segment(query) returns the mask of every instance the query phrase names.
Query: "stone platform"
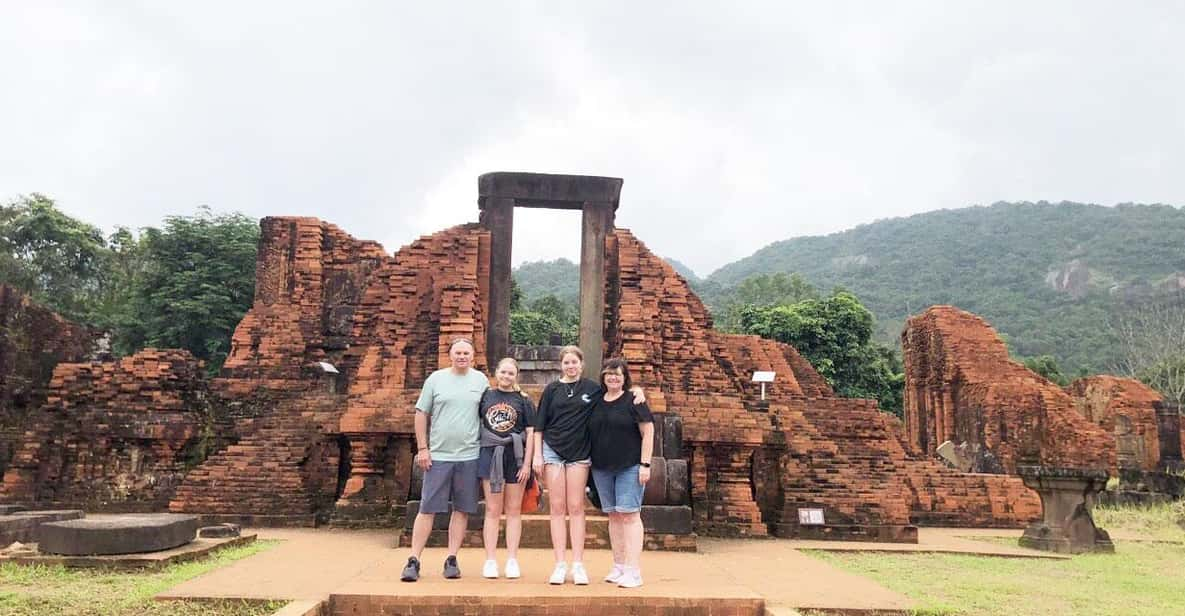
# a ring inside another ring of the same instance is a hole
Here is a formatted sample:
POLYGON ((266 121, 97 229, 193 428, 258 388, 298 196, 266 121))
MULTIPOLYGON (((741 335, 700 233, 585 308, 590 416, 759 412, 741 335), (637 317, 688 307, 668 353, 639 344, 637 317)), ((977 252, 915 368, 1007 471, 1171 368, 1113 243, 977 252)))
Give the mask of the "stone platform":
POLYGON ((195 538, 199 524, 198 516, 175 514, 120 514, 94 516, 89 518, 43 523, 37 528, 36 539, 42 553, 68 556, 111 555, 154 552, 175 548, 189 543, 195 538))
POLYGON ((69 568, 103 568, 137 570, 156 570, 171 564, 197 560, 218 549, 248 544, 256 540, 256 534, 245 534, 237 537, 212 539, 200 538, 179 547, 167 550, 147 553, 94 556, 69 556, 37 553, 7 557, 0 557, 0 562, 10 562, 23 565, 62 566, 69 568))
POLYGON ((85 516, 82 510, 50 510, 26 511, 21 507, 6 506, 4 512, 0 513, 0 549, 15 542, 26 543, 32 543, 37 541, 36 532, 41 525, 46 523, 81 519, 85 516))
MULTIPOLYGON (((1015 557, 1065 557, 957 537, 969 529, 919 529, 919 543, 815 542, 778 539, 748 540, 700 538, 698 553, 648 552, 643 555, 644 587, 626 590, 598 581, 612 560, 608 550, 587 551, 585 561, 594 582, 585 587, 546 584, 552 565, 551 549, 522 549, 518 557, 524 574, 520 580, 479 578, 484 550, 464 547, 458 554, 463 578, 447 581, 439 573, 446 551, 431 547, 423 553, 422 579, 413 585, 397 581, 408 552, 395 547, 393 532, 385 531, 258 529, 261 538, 282 540, 278 546, 172 588, 157 599, 288 599, 294 602, 284 616, 413 613, 418 615, 518 613, 531 614, 730 614, 785 614, 797 610, 820 610, 832 613, 906 614, 914 605, 910 599, 863 577, 843 571, 801 552, 821 544, 851 549, 901 552, 936 551, 1015 557)), ((994 529, 990 536, 1020 532, 994 529)), ((498 559, 504 563, 505 551, 499 550, 498 559)))

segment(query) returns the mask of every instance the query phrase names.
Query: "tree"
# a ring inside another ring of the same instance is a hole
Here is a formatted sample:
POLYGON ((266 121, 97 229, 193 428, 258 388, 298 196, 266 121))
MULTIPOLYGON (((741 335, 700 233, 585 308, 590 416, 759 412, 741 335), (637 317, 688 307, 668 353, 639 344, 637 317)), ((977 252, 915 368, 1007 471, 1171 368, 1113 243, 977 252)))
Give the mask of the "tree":
POLYGON ((1185 404, 1185 297, 1178 296, 1170 300, 1146 303, 1138 307, 1127 308, 1114 319, 1113 326, 1120 343, 1121 359, 1115 371, 1138 379, 1157 390, 1168 400, 1177 404, 1185 404))
POLYGON ((561 331, 560 325, 554 318, 549 315, 528 311, 511 312, 510 319, 510 344, 541 345, 549 344, 551 334, 561 331))
POLYGON ((723 309, 719 311, 717 326, 725 331, 740 331, 741 311, 746 307, 765 307, 794 304, 806 300, 819 298, 818 291, 798 273, 789 274, 782 272, 751 275, 743 280, 723 301, 723 309))
POLYGON ((1041 355, 1035 357, 1021 358, 1023 365, 1028 369, 1038 374, 1052 382, 1060 386, 1068 386, 1069 380, 1062 372, 1055 358, 1051 355, 1041 355))
POLYGON ((105 278, 103 267, 107 252, 106 242, 97 227, 73 218, 58 210, 53 200, 43 195, 35 193, 0 208, 0 279, 30 294, 35 300, 76 321, 92 323, 95 317, 92 309, 105 278))
POLYGON ((840 291, 825 299, 807 299, 790 304, 767 306, 746 305, 739 310, 740 331, 791 344, 802 354, 841 396, 876 399, 883 410, 900 414, 902 406, 902 388, 904 380, 900 361, 893 349, 871 340, 875 323, 871 312, 852 294, 840 291))
POLYGON ((130 314, 134 326, 126 329, 118 339, 117 350, 125 352, 145 346, 186 348, 206 362, 212 373, 220 368, 230 348, 230 334, 253 302, 256 255, 259 232, 257 221, 239 214, 213 215, 208 208, 202 208, 197 216, 175 216, 166 218, 164 229, 146 228, 141 238, 145 259, 143 271, 135 283, 130 314))

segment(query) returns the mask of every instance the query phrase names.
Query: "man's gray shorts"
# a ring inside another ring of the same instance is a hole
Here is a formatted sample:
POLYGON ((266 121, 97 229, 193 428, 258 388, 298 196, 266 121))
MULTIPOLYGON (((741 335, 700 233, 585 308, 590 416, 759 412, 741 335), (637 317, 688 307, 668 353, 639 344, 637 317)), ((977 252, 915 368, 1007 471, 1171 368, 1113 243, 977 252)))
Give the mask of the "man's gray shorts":
POLYGON ((424 473, 419 513, 445 513, 450 511, 450 501, 455 510, 472 514, 477 512, 478 504, 478 461, 474 459, 469 461, 455 462, 433 461, 431 467, 424 473))

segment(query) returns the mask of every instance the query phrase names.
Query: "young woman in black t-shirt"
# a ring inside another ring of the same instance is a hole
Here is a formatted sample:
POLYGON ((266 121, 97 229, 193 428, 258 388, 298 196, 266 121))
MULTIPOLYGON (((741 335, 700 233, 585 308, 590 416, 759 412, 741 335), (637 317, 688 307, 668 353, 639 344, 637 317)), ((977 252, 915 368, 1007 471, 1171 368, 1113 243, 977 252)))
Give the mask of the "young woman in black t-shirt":
POLYGON ((608 515, 610 536, 614 565, 605 580, 625 588, 634 588, 642 585, 640 562, 644 533, 640 513, 645 485, 649 481, 654 432, 653 416, 645 403, 636 403, 626 390, 631 386, 628 367, 624 360, 616 358, 607 361, 601 373, 602 394, 594 398, 589 415, 592 473, 604 512, 608 515))
POLYGON ((544 477, 548 492, 551 535, 556 565, 548 581, 552 584, 563 584, 568 574, 566 559, 566 540, 570 530, 573 555, 571 572, 574 584, 588 584, 588 576, 582 562, 585 538, 585 523, 584 504, 590 464, 590 447, 587 431, 587 406, 600 389, 597 383, 581 377, 583 370, 583 353, 576 346, 566 346, 561 351, 561 379, 548 385, 542 393, 535 419, 535 442, 533 465, 537 474, 544 477))
POLYGON ((518 366, 513 358, 504 358, 498 363, 495 373, 496 387, 487 389, 480 400, 478 412, 481 421, 480 440, 481 446, 477 466, 478 476, 481 480, 486 503, 483 536, 487 559, 483 565, 482 576, 488 578, 497 578, 499 574, 496 558, 496 549, 502 511, 506 513, 506 533, 507 559, 504 572, 507 578, 515 579, 520 577, 521 573, 517 558, 522 526, 521 512, 524 489, 530 479, 534 443, 532 426, 534 407, 529 398, 521 392, 517 384, 518 366))

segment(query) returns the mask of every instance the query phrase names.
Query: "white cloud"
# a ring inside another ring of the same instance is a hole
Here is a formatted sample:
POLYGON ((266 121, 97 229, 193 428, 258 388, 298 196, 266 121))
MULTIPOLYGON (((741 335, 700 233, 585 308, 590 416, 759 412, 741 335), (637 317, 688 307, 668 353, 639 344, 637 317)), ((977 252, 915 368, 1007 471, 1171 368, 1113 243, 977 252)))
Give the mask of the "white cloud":
MULTIPOLYGON (((394 250, 420 234, 476 219, 476 175, 493 169, 616 175, 626 179, 618 219, 660 254, 678 258, 703 275, 772 241, 796 235, 829 233, 878 218, 1002 199, 1185 202, 1185 74, 1178 67, 1185 48, 1179 29, 1185 10, 1175 3, 1133 6, 1099 2, 1025 3, 832 3, 810 6, 746 2, 726 9, 715 3, 561 5, 557 3, 422 5, 286 3, 143 4, 115 10, 104 3, 0 8, 0 131, 7 145, 0 154, 0 199, 35 191, 50 194, 71 214, 105 225, 157 225, 166 214, 189 214, 200 204, 255 215, 313 214, 394 250)), ((516 224, 516 260, 577 255, 578 240, 551 240, 566 219, 523 213, 516 224)))

